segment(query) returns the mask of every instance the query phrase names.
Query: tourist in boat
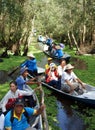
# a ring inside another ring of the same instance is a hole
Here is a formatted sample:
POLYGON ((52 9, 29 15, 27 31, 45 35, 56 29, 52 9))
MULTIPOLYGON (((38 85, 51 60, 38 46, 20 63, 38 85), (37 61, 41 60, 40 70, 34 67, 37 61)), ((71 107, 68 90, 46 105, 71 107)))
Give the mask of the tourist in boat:
POLYGON ((51 49, 50 53, 54 58, 56 55, 56 43, 53 43, 52 45, 52 49, 51 49))
POLYGON ((39 76, 38 75, 37 62, 35 56, 31 53, 30 52, 27 56, 28 58, 22 65, 21 63, 21 67, 27 67, 28 69, 29 74, 35 77, 35 76, 39 76))
POLYGON ((58 65, 58 73, 61 78, 62 74, 65 70, 66 66, 66 61, 67 60, 63 59, 60 61, 60 65, 58 65))
POLYGON ((50 37, 49 36, 46 40, 46 44, 49 46, 48 51, 50 51, 51 53, 52 47, 53 39, 50 37))
POLYGON ((35 78, 33 78, 29 79, 28 77, 29 73, 28 72, 28 68, 24 67, 22 68, 21 68, 20 72, 20 76, 17 77, 16 80, 17 85, 18 89, 23 90, 25 90, 29 88, 28 85, 37 84, 39 87, 40 83, 41 82, 35 81, 35 78))
POLYGON ((50 67, 50 63, 52 63, 52 58, 50 56, 47 60, 47 64, 45 66, 45 70, 46 70, 50 67))
POLYGON ((61 80, 61 90, 65 91, 66 92, 73 93, 75 89, 81 88, 79 89, 83 90, 85 89, 85 85, 76 75, 73 71, 74 68, 75 67, 70 64, 67 64, 65 70, 62 75, 61 80))
POLYGON ((65 46, 63 43, 61 43, 59 44, 62 50, 66 47, 65 46))
POLYGON ((62 58, 64 54, 63 51, 59 45, 57 45, 56 47, 55 45, 56 51, 55 56, 59 58, 62 58))
POLYGON ((27 91, 17 89, 17 83, 15 81, 11 81, 9 85, 10 87, 10 89, 1 101, 0 103, 2 110, 2 112, 6 114, 7 112, 8 111, 14 107, 15 100, 18 98, 26 98, 27 96, 28 100, 30 98, 31 99, 29 103, 30 103, 30 106, 34 105, 33 104, 32 100, 32 96, 34 92, 35 91, 41 88, 39 88, 39 87, 34 89, 33 91, 31 88, 31 91, 27 89, 25 90, 27 91))
POLYGON ((42 113, 45 107, 45 106, 44 104, 40 106, 40 108, 35 109, 28 107, 24 107, 24 104, 23 99, 18 98, 15 103, 14 108, 15 109, 11 110, 6 114, 5 119, 4 126, 5 130, 25 130, 30 127, 31 127, 31 130, 34 129, 30 126, 29 121, 29 117, 33 115, 37 116, 42 113))
POLYGON ((58 89, 60 89, 61 85, 61 83, 58 72, 57 67, 54 63, 51 63, 50 66, 46 71, 46 83, 58 89))

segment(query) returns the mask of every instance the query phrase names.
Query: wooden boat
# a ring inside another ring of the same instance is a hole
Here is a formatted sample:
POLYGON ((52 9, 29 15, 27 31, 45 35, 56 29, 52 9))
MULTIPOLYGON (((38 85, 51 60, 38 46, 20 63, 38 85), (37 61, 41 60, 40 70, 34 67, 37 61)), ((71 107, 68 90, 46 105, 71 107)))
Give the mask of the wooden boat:
POLYGON ((45 69, 44 68, 38 67, 38 75, 45 73, 45 69))
MULTIPOLYGON (((15 67, 13 70, 12 70, 8 72, 8 76, 14 75, 13 74, 18 72, 18 74, 20 70, 20 66, 15 67)), ((45 73, 45 69, 40 67, 38 67, 38 75, 45 73)))
POLYGON ((63 57, 58 58, 57 56, 53 56, 50 52, 51 51, 44 51, 45 54, 52 58, 60 61, 60 60, 65 59, 67 63, 70 61, 71 56, 69 54, 65 53, 63 56, 63 57))
POLYGON ((86 92, 82 93, 84 94, 78 95, 72 95, 61 90, 59 90, 51 86, 44 82, 42 82, 42 85, 48 88, 49 89, 50 89, 56 93, 60 95, 62 95, 63 98, 67 98, 71 100, 77 101, 82 103, 86 103, 84 104, 95 107, 95 87, 90 85, 86 84, 86 92))
POLYGON ((50 47, 45 44, 41 43, 39 43, 39 46, 42 51, 48 56, 54 59, 58 60, 65 59, 67 63, 68 63, 71 57, 69 54, 65 53, 64 53, 63 57, 59 58, 57 56, 53 56, 50 52, 49 50, 48 52, 48 47, 50 47))
MULTIPOLYGON (((28 129, 32 130, 33 128, 37 130, 43 130, 44 126, 43 127, 42 115, 36 116, 32 115, 29 119, 29 122, 31 127, 28 129)), ((34 98, 31 98, 32 102, 33 102, 33 106, 30 106, 29 104, 29 100, 30 99, 26 100, 27 99, 27 95, 26 97, 24 106, 27 107, 31 107, 35 109, 39 108, 40 106, 40 105, 39 101, 35 92, 34 92, 32 96, 34 98)), ((2 111, 1 107, 3 99, 2 99, 0 103, 0 113, 3 113, 2 112, 2 111)), ((29 91, 33 91, 32 90, 28 85, 27 89, 29 89, 29 91)), ((3 114, 1 114, 0 114, 1 116, 3 114)), ((45 129, 48 130, 48 129, 49 128, 45 129)), ((0 129, 1 130, 2 130, 4 129, 0 129)), ((41 100, 43 100, 42 98, 41 100)), ((1 120, 1 117, 0 118, 1 120)), ((44 121, 44 123, 45 123, 45 122, 44 121)), ((1 127, 2 127, 2 126, 1 125, 1 127)))

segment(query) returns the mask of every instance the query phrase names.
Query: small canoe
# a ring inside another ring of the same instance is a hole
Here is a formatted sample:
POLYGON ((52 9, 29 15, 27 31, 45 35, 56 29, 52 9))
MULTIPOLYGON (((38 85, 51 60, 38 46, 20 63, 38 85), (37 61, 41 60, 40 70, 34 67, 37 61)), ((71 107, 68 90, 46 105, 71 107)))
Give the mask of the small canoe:
POLYGON ((77 101, 82 103, 86 103, 84 104, 95 107, 95 87, 90 85, 86 84, 86 92, 82 93, 84 94, 76 95, 72 95, 61 90, 59 90, 55 88, 52 86, 51 86, 44 82, 42 82, 42 85, 48 88, 49 89, 50 89, 60 95, 62 95, 63 98, 67 98, 71 100, 77 101))
POLYGON ((41 67, 38 67, 38 75, 45 73, 45 69, 41 67))
POLYGON ((58 60, 65 59, 67 63, 68 63, 71 57, 69 54, 65 53, 64 53, 63 57, 59 58, 57 56, 53 56, 50 52, 49 50, 48 52, 48 46, 46 44, 40 43, 39 42, 39 46, 42 51, 48 56, 54 59, 58 60))
MULTIPOLYGON (((16 67, 12 70, 9 72, 8 71, 8 76, 10 76, 14 78, 15 77, 16 78, 18 74, 19 76, 20 70, 20 66, 18 66, 16 67)), ((45 73, 45 69, 41 67, 38 67, 38 75, 40 75, 44 73, 45 73)))
POLYGON ((58 60, 65 59, 67 63, 70 61, 71 56, 69 54, 65 53, 64 53, 63 57, 58 58, 57 56, 53 56, 49 51, 44 51, 45 54, 54 59, 58 60))

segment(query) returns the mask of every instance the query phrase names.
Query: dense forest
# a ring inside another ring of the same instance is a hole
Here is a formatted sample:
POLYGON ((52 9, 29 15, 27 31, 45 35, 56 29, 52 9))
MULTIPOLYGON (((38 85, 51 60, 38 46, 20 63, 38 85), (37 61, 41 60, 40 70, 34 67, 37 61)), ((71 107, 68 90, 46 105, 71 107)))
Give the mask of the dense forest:
POLYGON ((7 51, 10 50, 14 52, 14 55, 20 55, 21 53, 21 47, 23 44, 23 55, 26 55, 28 51, 29 44, 33 43, 32 42, 32 37, 34 32, 36 31, 36 34, 39 35, 39 34, 53 36, 51 37, 57 40, 55 41, 61 42, 69 46, 70 49, 76 48, 77 54, 91 53, 95 53, 95 1, 91 0, 0 0, 0 48, 4 48, 4 53, 3 51, 2 56, 6 56, 7 55, 7 51))

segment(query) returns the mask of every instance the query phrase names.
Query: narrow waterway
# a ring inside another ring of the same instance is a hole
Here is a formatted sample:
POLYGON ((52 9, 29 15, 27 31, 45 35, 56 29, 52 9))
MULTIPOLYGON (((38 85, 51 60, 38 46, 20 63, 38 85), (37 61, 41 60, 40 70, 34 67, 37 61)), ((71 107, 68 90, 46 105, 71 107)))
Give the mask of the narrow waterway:
POLYGON ((70 106, 74 103, 69 100, 65 99, 62 100, 58 99, 57 100, 58 111, 57 118, 59 122, 59 124, 58 124, 61 129, 62 130, 86 130, 86 128, 84 122, 79 116, 77 112, 78 111, 76 111, 70 106))

